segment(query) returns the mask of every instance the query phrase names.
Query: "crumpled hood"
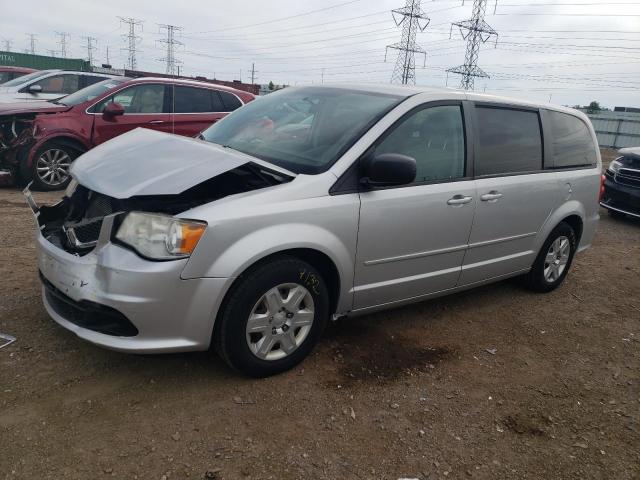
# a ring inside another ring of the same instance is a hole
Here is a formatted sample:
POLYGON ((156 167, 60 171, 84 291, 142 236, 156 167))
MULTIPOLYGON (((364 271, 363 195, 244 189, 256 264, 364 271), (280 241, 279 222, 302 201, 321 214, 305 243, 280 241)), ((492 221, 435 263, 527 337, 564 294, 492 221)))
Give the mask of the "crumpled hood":
POLYGON ((114 198, 122 199, 134 196, 179 194, 192 187, 214 177, 250 162, 291 177, 296 174, 255 158, 217 145, 186 137, 140 128, 117 137, 85 153, 74 162, 71 169, 72 176, 82 185, 89 189, 114 198))
POLYGON ((24 113, 52 113, 68 111, 71 107, 64 105, 57 105, 50 102, 42 101, 27 101, 23 102, 0 103, 0 115, 10 115, 24 113))

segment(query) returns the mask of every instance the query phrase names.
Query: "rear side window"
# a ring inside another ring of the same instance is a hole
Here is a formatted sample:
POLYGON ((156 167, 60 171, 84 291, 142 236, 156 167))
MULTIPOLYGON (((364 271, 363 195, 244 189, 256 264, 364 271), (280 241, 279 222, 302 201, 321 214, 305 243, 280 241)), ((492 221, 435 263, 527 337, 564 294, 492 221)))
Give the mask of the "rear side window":
POLYGON ((214 111, 212 105, 212 96, 210 90, 198 88, 181 86, 175 86, 174 95, 175 95, 174 108, 174 113, 201 113, 214 111))
POLYGON ((225 111, 233 111, 243 105, 238 98, 234 95, 228 92, 222 91, 218 91, 222 99, 223 104, 225 108, 225 111))
POLYGON ((548 111, 548 116, 552 130, 551 135, 551 150, 553 157, 553 168, 562 168, 584 166, 592 166, 596 164, 597 160, 594 142, 587 126, 583 121, 574 116, 558 112, 548 111))
POLYGON ((83 75, 82 78, 82 88, 89 86, 107 79, 107 77, 103 77, 91 75, 83 75))
POLYGON ((543 149, 539 117, 537 112, 503 108, 487 107, 476 107, 477 131, 477 145, 475 159, 475 172, 476 176, 504 174, 542 170, 543 149))

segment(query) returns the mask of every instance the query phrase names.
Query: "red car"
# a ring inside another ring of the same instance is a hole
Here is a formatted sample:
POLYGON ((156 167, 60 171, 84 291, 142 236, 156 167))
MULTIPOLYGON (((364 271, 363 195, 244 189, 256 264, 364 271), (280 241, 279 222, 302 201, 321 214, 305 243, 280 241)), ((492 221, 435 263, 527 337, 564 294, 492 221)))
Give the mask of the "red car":
POLYGON ((76 157, 97 145, 137 127, 142 127, 187 136, 194 136, 232 111, 255 98, 252 94, 216 84, 184 80, 155 78, 143 78, 137 79, 118 78, 102 81, 56 101, 36 104, 17 104, 0 106, 0 124, 6 125, 0 138, 7 148, 4 152, 0 151, 0 181, 4 170, 5 176, 18 174, 25 182, 33 181, 34 186, 41 190, 54 190, 64 188, 70 180, 68 173, 71 164, 76 157))
POLYGON ((0 66, 0 85, 8 81, 33 72, 38 71, 32 68, 22 67, 0 66))

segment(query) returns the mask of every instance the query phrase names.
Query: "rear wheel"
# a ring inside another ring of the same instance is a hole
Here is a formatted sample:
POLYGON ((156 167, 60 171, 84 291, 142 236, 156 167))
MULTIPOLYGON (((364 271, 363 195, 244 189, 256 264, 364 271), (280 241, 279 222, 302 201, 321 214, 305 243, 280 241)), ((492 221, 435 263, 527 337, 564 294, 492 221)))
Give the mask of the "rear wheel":
POLYGON ((576 238, 575 233, 571 226, 565 222, 561 222, 550 234, 541 249, 530 271, 525 278, 527 286, 533 290, 539 292, 550 292, 559 286, 567 275, 575 253, 576 247, 576 238))
POLYGON ((35 189, 45 191, 59 190, 65 188, 71 179, 69 172, 72 163, 82 152, 66 143, 53 141, 46 143, 38 150, 34 156, 32 165, 30 171, 23 172, 23 176, 28 180, 31 179, 35 189))
POLYGON ((329 295, 323 279, 313 266, 294 257, 284 256, 258 266, 239 278, 232 288, 218 317, 214 335, 214 341, 218 354, 232 367, 248 376, 263 377, 286 371, 296 365, 308 355, 319 339, 326 325, 329 313, 329 295))

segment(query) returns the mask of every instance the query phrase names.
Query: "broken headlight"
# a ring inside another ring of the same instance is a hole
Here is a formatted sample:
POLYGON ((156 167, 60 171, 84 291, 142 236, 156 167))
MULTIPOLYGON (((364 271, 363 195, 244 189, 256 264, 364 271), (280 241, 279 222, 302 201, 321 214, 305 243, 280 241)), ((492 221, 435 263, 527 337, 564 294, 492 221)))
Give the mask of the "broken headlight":
POLYGON ((156 260, 166 260, 190 257, 206 228, 206 223, 197 221, 179 219, 169 216, 135 211, 127 213, 116 234, 116 239, 134 249, 142 256, 156 260))

